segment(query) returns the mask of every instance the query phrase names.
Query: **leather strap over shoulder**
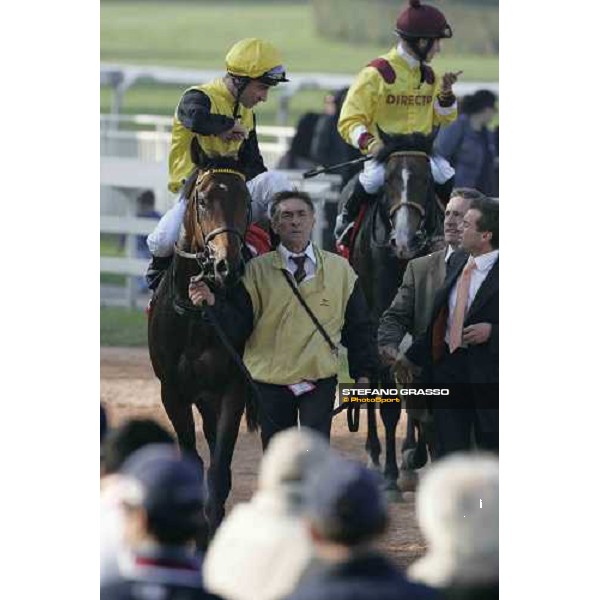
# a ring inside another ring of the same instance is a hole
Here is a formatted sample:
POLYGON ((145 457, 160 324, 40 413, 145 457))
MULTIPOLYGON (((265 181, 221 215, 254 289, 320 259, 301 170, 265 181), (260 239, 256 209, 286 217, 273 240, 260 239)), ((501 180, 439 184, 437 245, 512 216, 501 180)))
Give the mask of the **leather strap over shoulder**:
POLYGON ((386 59, 382 58, 378 58, 371 61, 368 65, 369 66, 376 68, 386 83, 391 84, 395 82, 396 78, 396 74, 392 66, 386 59))

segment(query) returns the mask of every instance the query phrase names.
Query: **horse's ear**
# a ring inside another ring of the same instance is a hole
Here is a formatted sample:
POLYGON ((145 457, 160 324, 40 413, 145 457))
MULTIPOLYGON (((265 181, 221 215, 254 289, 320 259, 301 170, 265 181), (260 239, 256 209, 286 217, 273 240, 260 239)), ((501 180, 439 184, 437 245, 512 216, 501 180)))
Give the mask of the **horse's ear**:
POLYGON ((193 190, 195 186, 198 175, 201 169, 197 166, 188 177, 184 183, 182 191, 182 195, 185 199, 189 199, 193 190))

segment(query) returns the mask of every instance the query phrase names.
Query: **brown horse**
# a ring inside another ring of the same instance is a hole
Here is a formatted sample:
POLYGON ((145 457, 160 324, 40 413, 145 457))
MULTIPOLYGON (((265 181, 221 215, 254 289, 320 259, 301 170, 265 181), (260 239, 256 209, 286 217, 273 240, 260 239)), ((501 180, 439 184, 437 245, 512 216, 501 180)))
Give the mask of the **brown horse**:
MULTIPOLYGON (((224 506, 231 488, 231 463, 242 414, 245 408, 249 430, 256 430, 256 410, 239 367, 225 347, 203 309, 194 308, 188 298, 189 279, 198 276, 209 282, 215 293, 225 295, 238 282, 243 270, 242 248, 250 217, 250 199, 243 175, 238 170, 230 168, 210 168, 196 173, 188 182, 187 206, 182 230, 172 263, 156 291, 149 319, 148 334, 150 355, 155 374, 160 379, 162 403, 175 430, 181 449, 196 457, 203 471, 203 462, 197 451, 192 405, 196 406, 202 418, 203 431, 210 450, 210 464, 207 475, 208 495, 206 510, 210 536, 224 517, 224 506)), ((233 344, 239 355, 243 352, 243 343, 233 344)))
MULTIPOLYGON (((362 226, 358 232, 351 252, 350 261, 358 274, 375 324, 379 323, 381 315, 390 305, 400 284, 409 260, 437 249, 443 244, 443 209, 435 195, 429 160, 433 138, 417 134, 388 136, 380 132, 385 148, 376 159, 385 163, 385 181, 382 197, 367 208, 362 226)), ((400 404, 381 405, 381 417, 385 427, 385 443, 386 447, 384 475, 386 489, 396 492, 399 473, 396 455, 396 430, 400 415, 400 404)), ((374 405, 367 406, 368 428, 366 447, 372 466, 379 468, 381 447, 377 433, 374 405)), ((407 470, 420 466, 426 461, 426 451, 421 435, 417 446, 415 434, 418 424, 408 412, 407 437, 402 450, 417 449, 417 461, 402 467, 407 470)), ((395 380, 389 369, 381 367, 375 387, 396 388, 395 380)))

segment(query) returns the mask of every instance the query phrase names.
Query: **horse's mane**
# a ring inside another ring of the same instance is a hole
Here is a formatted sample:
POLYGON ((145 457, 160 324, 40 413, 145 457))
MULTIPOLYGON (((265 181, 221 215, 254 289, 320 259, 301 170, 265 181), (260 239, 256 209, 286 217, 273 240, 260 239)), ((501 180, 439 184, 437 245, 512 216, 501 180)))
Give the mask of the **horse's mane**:
POLYGON ((199 172, 211 169, 228 169, 237 171, 243 173, 241 165, 236 158, 230 157, 217 157, 211 158, 203 153, 200 157, 196 156, 197 159, 200 158, 191 174, 189 175, 184 184, 182 191, 182 196, 189 199, 194 189, 199 172))
POLYGON ((384 148, 379 152, 375 158, 376 162, 385 162, 392 153, 400 151, 419 152, 423 152, 430 156, 432 149, 434 136, 428 136, 422 133, 400 134, 387 134, 378 128, 380 138, 384 144, 384 148))
POLYGON ((238 171, 243 170, 239 162, 236 158, 230 157, 210 157, 204 156, 200 165, 201 170, 216 169, 230 169, 238 171))

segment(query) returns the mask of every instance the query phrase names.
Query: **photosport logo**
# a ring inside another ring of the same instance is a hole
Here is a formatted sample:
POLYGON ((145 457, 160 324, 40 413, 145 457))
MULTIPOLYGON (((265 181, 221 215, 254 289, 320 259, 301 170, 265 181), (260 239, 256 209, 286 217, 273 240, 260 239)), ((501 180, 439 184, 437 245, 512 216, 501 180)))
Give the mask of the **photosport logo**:
POLYGON ((423 384, 414 384, 403 387, 359 387, 354 383, 338 383, 338 397, 340 405, 357 406, 363 408, 373 404, 381 405, 381 408, 404 403, 415 409, 466 409, 470 408, 498 410, 498 384, 439 384, 435 385, 423 384))
POLYGON ((403 399, 410 396, 414 397, 429 396, 448 396, 451 391, 447 388, 417 387, 403 388, 364 388, 348 387, 348 384, 340 384, 339 389, 339 396, 342 404, 351 403, 355 403, 359 404, 366 403, 401 403, 403 399))

